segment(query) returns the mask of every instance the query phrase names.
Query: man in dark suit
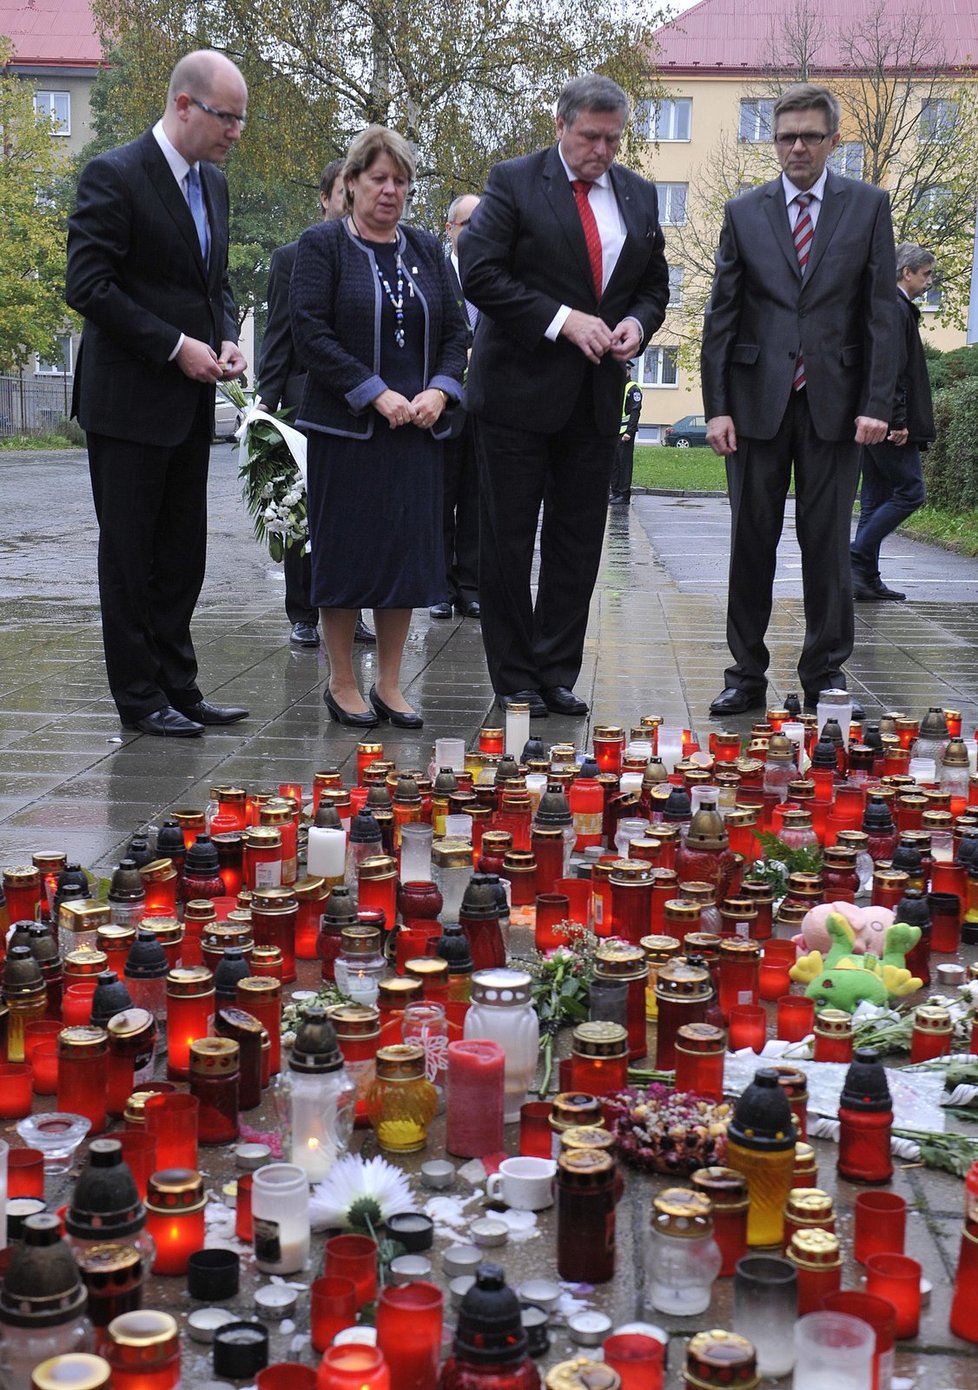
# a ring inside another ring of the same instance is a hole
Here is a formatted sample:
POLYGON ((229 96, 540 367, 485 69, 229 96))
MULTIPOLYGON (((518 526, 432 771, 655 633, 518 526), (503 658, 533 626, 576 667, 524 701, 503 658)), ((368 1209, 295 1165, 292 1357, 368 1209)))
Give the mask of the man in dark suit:
POLYGON ((902 243, 897 249, 898 364, 896 393, 890 422, 892 427, 884 442, 863 449, 859 523, 850 549, 854 598, 860 601, 904 601, 907 595, 884 584, 880 574, 880 550, 882 541, 926 501, 921 454, 936 437, 930 381, 919 329, 920 311, 913 301, 931 287, 936 259, 932 252, 911 243, 902 243))
POLYGON ((91 160, 79 179, 76 209, 69 222, 66 299, 85 319, 72 408, 87 436, 92 487, 100 530, 98 568, 105 657, 110 688, 124 726, 157 736, 185 737, 247 717, 246 708, 216 706, 201 697, 190 625, 205 570, 207 469, 213 429, 215 382, 240 376, 247 365, 237 346, 236 315, 227 277, 228 197, 224 176, 216 169, 240 137, 246 118, 247 90, 238 68, 221 54, 205 50, 186 55, 172 71, 163 119, 134 141, 91 160))
MULTIPOLYGON (((478 596, 479 514, 478 474, 471 423, 463 406, 454 412, 451 432, 445 446, 444 491, 444 544, 446 568, 446 599, 429 609, 431 618, 448 619, 455 608, 462 617, 478 618, 481 612, 478 596)), ((470 351, 479 310, 464 297, 459 277, 458 238, 480 201, 479 196, 468 194, 454 198, 447 212, 446 231, 452 249, 448 258, 449 277, 455 288, 459 305, 468 325, 470 351)))
POLYGON ((480 602, 489 675, 501 704, 528 702, 531 717, 586 714, 587 706, 571 689, 580 671, 589 605, 599 564, 627 364, 662 323, 668 298, 668 275, 654 185, 614 162, 629 109, 624 91, 609 79, 592 74, 568 81, 557 100, 556 146, 494 167, 482 201, 459 241, 463 289, 481 311, 467 379, 466 408, 475 417, 480 476, 480 602), (543 508, 538 589, 535 604, 530 595, 531 566, 540 504, 543 508))
MULTIPOLYGON (((294 412, 298 409, 306 381, 306 370, 296 359, 290 317, 289 294, 298 241, 293 241, 276 249, 272 254, 267 292, 267 323, 259 355, 256 377, 262 403, 271 413, 284 406, 294 412)), ((288 546, 284 553, 285 605, 291 626, 290 645, 319 648, 319 613, 310 600, 311 566, 309 553, 298 546, 288 546)), ((330 221, 344 216, 344 190, 340 175, 344 160, 335 158, 327 164, 321 175, 319 197, 323 220, 330 221)), ((354 641, 376 643, 376 636, 365 624, 361 614, 356 624, 354 641)))
POLYGON ((797 534, 801 546, 806 632, 798 669, 806 706, 814 708, 821 689, 846 687, 842 666, 852 651, 854 630, 849 552, 850 521, 858 476, 860 445, 878 444, 886 436, 895 378, 894 245, 888 198, 884 190, 837 176, 825 167, 839 139, 839 103, 827 89, 804 83, 788 89, 774 105, 774 141, 783 176, 727 202, 704 329, 701 364, 708 442, 726 460, 732 523, 726 638, 734 661, 725 671, 725 688, 710 706, 711 715, 724 716, 764 707, 769 655, 764 639, 772 608, 776 557, 793 462, 797 534))

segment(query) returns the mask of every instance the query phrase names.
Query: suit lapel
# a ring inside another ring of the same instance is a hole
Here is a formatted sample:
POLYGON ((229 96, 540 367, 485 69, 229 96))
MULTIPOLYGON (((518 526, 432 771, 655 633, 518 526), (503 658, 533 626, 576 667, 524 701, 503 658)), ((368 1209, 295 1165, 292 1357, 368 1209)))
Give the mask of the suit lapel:
POLYGON ((823 199, 815 229, 806 276, 809 281, 816 270, 842 216, 846 203, 846 191, 844 182, 829 172, 826 182, 823 199))
POLYGON ((776 241, 790 268, 794 277, 800 279, 801 273, 789 223, 782 181, 778 178, 765 187, 764 210, 776 241))
MULTIPOLYGON (((177 232, 185 240, 192 251, 202 279, 206 283, 207 277, 194 221, 186 200, 151 130, 145 137, 144 157, 146 172, 177 232)), ((212 218, 213 199, 207 198, 208 217, 212 218)), ((214 238, 214 223, 212 219, 212 242, 214 238)), ((202 180, 202 184, 207 185, 206 175, 202 180)))
POLYGON ((573 192, 558 153, 557 146, 553 145, 549 151, 544 167, 542 188, 564 233, 578 266, 579 273, 593 294, 593 280, 583 228, 573 192))
POLYGON ((613 163, 609 170, 612 186, 625 229, 625 238, 614 268, 605 288, 605 296, 612 291, 619 277, 626 274, 634 252, 646 246, 649 233, 647 221, 631 197, 627 181, 613 163))

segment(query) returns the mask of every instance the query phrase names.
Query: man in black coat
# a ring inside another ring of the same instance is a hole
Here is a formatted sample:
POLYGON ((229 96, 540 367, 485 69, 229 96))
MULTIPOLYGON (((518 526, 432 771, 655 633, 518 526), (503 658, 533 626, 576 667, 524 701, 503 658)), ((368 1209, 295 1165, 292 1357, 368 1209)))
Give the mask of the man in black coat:
POLYGON ((490 676, 500 702, 528 702, 531 717, 586 714, 587 706, 571 689, 580 671, 590 603, 599 564, 627 364, 662 323, 668 298, 668 273, 654 185, 614 161, 630 107, 622 89, 605 77, 592 74, 568 81, 557 100, 556 146, 493 167, 484 196, 459 242, 463 290, 480 311, 466 386, 466 409, 475 416, 480 478, 480 596, 483 634, 490 676), (543 509, 538 590, 534 604, 529 587, 540 505, 543 509))
POLYGON ((854 598, 859 601, 885 600, 902 601, 907 595, 888 587, 880 577, 879 558, 882 541, 925 502, 925 492, 921 454, 935 438, 930 380, 919 331, 920 312, 913 301, 932 286, 935 257, 930 251, 909 242, 896 248, 897 300, 899 314, 897 387, 890 422, 892 427, 885 441, 863 449, 859 524, 850 550, 854 598))
MULTIPOLYGON (((289 408, 291 423, 300 404, 307 371, 296 359, 291 326, 289 295, 298 242, 294 241, 275 249, 271 257, 267 296, 267 322, 258 359, 256 379, 262 403, 269 412, 289 408)), ((286 612, 291 625, 290 642, 291 646, 319 648, 319 613, 310 600, 311 568, 309 552, 296 545, 286 547, 283 561, 286 612)), ((323 221, 336 220, 344 215, 344 191, 340 175, 344 160, 335 158, 327 164, 321 176, 319 198, 323 221)), ((355 629, 355 642, 376 643, 375 635, 360 616, 355 629)))
POLYGON ((247 365, 237 346, 236 314, 227 276, 228 196, 224 175, 217 169, 239 138, 246 120, 247 88, 236 66, 214 50, 186 54, 172 71, 163 119, 134 141, 89 161, 79 179, 76 209, 69 221, 66 299, 86 319, 75 377, 72 410, 86 434, 99 535, 98 571, 105 657, 110 688, 124 726, 152 735, 185 737, 247 717, 247 709, 215 706, 201 697, 190 625, 205 571, 207 473, 214 418, 215 382, 241 376, 247 365))

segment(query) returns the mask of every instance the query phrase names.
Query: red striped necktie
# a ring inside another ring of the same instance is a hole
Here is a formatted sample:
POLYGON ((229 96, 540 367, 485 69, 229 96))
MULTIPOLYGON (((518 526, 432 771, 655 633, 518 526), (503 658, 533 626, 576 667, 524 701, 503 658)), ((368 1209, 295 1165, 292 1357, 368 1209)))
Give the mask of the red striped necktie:
POLYGON ((592 184, 588 181, 574 179, 571 183, 582 224, 597 300, 601 300, 603 288, 602 242, 594 214, 589 202, 589 194, 592 184))
MULTIPOLYGON (((809 208, 814 196, 808 192, 797 196, 795 200, 798 210, 798 214, 793 233, 793 241, 800 269, 803 277, 808 263, 814 228, 809 208)), ((806 385, 806 376, 803 355, 799 349, 793 379, 793 388, 796 392, 806 385)))

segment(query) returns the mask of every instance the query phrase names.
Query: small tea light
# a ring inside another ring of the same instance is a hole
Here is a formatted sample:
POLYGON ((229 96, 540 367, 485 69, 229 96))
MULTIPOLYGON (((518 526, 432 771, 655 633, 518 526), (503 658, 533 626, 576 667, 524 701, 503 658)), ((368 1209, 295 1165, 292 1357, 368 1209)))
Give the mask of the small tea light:
POLYGON ((431 1218, 422 1213, 405 1212, 394 1214, 388 1218, 386 1224, 388 1233, 392 1239, 400 1242, 408 1252, 414 1253, 431 1248, 434 1234, 434 1224, 431 1218))
POLYGON ((255 1307, 258 1314, 264 1321, 280 1321, 293 1314, 297 1304, 297 1291, 284 1285, 270 1284, 256 1289, 254 1296, 255 1307))
POLYGON ((208 1344, 212 1342, 217 1329, 228 1323, 238 1321, 239 1315, 222 1308, 206 1307, 194 1311, 188 1316, 187 1326, 190 1337, 195 1341, 208 1344))
POLYGON ((592 1309, 575 1313, 568 1317, 567 1324, 570 1337, 576 1344, 586 1347, 595 1347, 601 1345, 612 1329, 612 1320, 603 1313, 592 1309))
POLYGON ((946 987, 957 987, 965 982, 966 974, 964 965, 952 962, 946 962, 937 965, 936 972, 939 982, 946 987))
POLYGON ((432 1265, 430 1261, 422 1256, 409 1254, 395 1258, 390 1264, 390 1271, 392 1280, 395 1285, 404 1285, 418 1280, 425 1281, 429 1280, 432 1270, 432 1265))
POLYGON ((484 1259, 482 1251, 476 1245, 457 1245, 447 1248, 442 1254, 442 1267, 445 1274, 449 1279, 465 1275, 474 1275, 477 1267, 484 1259))
POLYGON ((508 1238, 508 1228, 505 1223, 488 1218, 483 1218, 473 1222, 470 1228, 470 1233, 475 1243, 482 1248, 490 1248, 504 1245, 508 1238))
POLYGON ((377 1335, 376 1328, 372 1326, 361 1326, 357 1325, 342 1330, 335 1335, 332 1345, 336 1346, 350 1343, 374 1346, 376 1345, 377 1335))
POLYGON ((454 1184, 456 1170, 452 1163, 442 1160, 430 1160, 423 1163, 420 1168, 421 1180, 424 1186, 432 1190, 441 1191, 449 1188, 454 1184))
POLYGON ((450 1300, 453 1307, 460 1308, 466 1294, 474 1285, 476 1281, 474 1275, 463 1275, 452 1279, 449 1283, 450 1300))
POLYGON ((926 1276, 922 1276, 920 1282, 920 1293, 921 1307, 929 1307, 933 1288, 932 1282, 926 1276))
POLYGON ((236 1168, 246 1172, 252 1172, 272 1161, 271 1150, 269 1146, 259 1143, 240 1143, 234 1150, 236 1168))
POLYGON ((525 1282, 519 1286, 518 1295, 521 1302, 535 1305, 544 1309, 548 1314, 555 1311, 559 1298, 560 1290, 558 1285, 552 1281, 541 1279, 532 1279, 525 1282))

